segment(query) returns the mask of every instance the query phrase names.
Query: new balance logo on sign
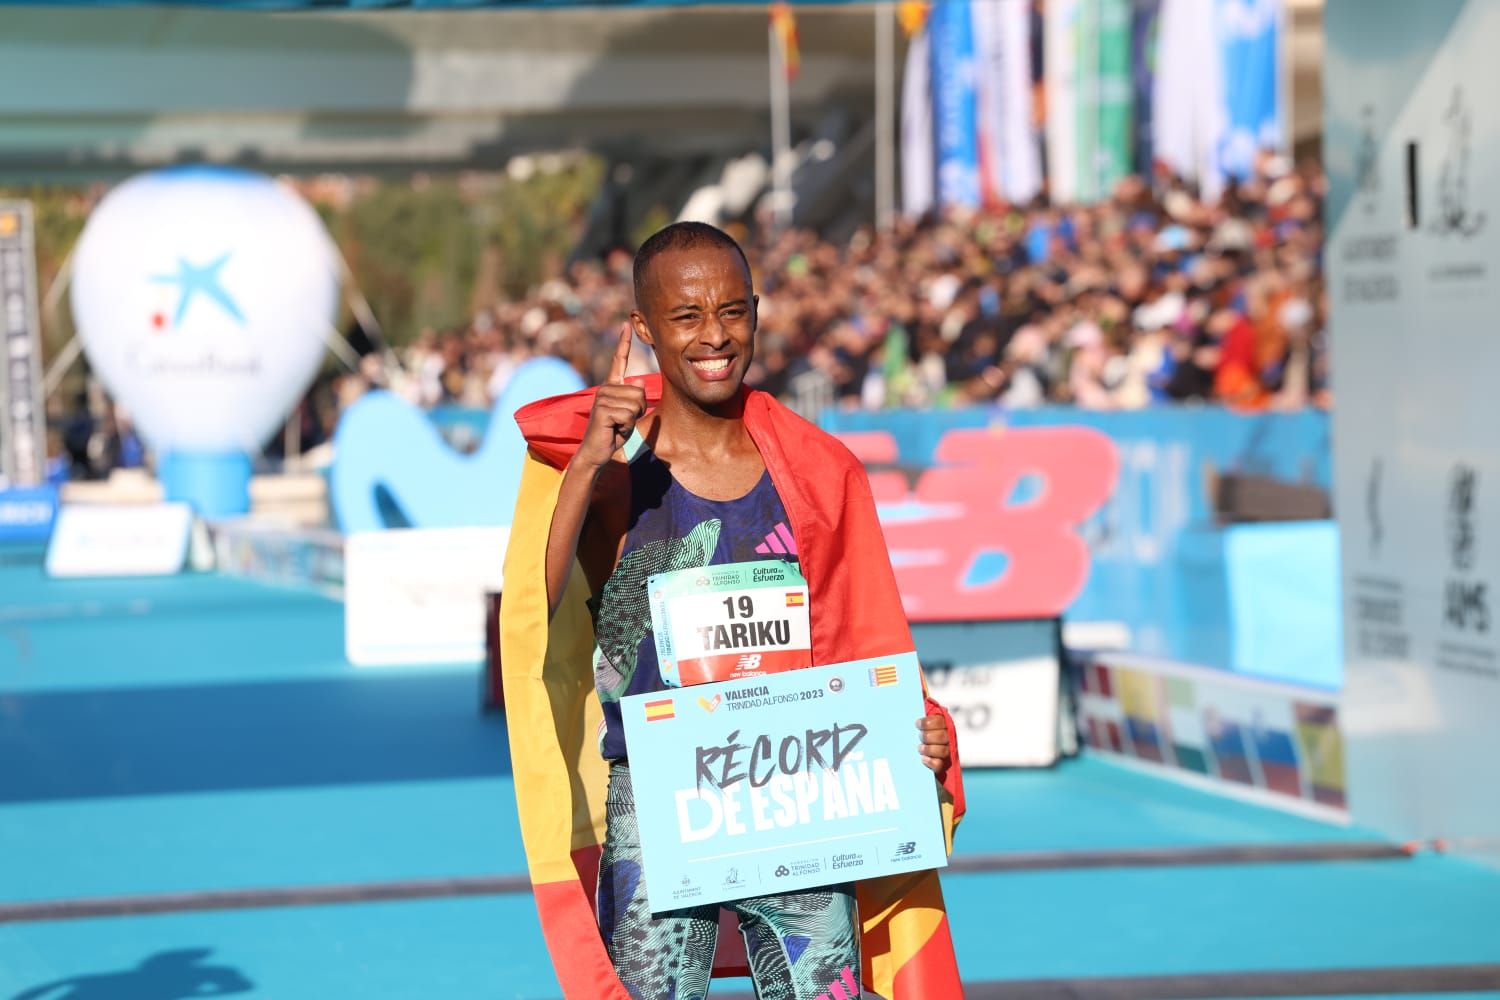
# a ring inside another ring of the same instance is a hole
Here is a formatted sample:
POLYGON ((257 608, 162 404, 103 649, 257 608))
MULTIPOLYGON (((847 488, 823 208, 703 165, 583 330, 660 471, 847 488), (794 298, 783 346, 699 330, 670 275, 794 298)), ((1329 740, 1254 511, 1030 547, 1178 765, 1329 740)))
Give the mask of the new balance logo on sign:
POLYGON ((898 858, 909 856, 915 853, 915 842, 904 842, 898 846, 895 855, 898 858))
POLYGON ((825 992, 819 995, 815 1000, 859 1000, 861 991, 850 967, 846 966, 841 972, 838 979, 830 983, 825 992))
POLYGON ((736 664, 736 671, 741 671, 758 670, 762 661, 762 656, 759 654, 747 654, 739 657, 736 664))

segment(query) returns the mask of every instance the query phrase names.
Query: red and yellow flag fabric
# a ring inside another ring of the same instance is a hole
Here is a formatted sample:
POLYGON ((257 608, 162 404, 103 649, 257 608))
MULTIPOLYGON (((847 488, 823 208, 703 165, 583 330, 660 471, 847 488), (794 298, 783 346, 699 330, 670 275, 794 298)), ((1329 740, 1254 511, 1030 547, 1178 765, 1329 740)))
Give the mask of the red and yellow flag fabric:
MULTIPOLYGON (((569 1000, 629 1000, 603 947, 593 909, 603 832, 607 768, 595 744, 602 713, 592 682, 593 639, 584 573, 576 571, 549 627, 544 555, 563 470, 583 436, 595 391, 591 389, 526 406, 515 416, 529 445, 506 561, 501 620, 503 681, 518 811, 538 910, 557 976, 569 1000)), ((745 420, 787 511, 809 593, 813 661, 826 664, 909 651, 913 646, 863 467, 844 446, 760 391, 746 396, 745 420)), ((962 991, 937 872, 930 871, 858 882, 865 987, 890 1000, 956 1000, 962 991)), ((965 804, 951 717, 947 723, 955 752, 940 794, 948 847, 965 804)), ((715 975, 746 975, 742 943, 736 934, 721 933, 715 975)), ((661 399, 661 379, 655 375, 628 380, 645 387, 649 407, 661 399)), ((948 714, 929 700, 929 711, 948 714)))
POLYGON ((785 75, 788 82, 795 81, 800 71, 800 49, 798 31, 795 16, 789 3, 773 3, 770 8, 770 19, 774 34, 780 47, 785 75))

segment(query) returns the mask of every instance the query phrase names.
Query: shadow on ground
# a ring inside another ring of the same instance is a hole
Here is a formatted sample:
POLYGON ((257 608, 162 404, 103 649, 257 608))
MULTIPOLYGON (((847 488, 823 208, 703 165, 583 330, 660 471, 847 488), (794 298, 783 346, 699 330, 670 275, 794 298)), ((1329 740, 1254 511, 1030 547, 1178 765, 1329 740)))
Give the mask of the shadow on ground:
POLYGON ((249 992, 255 984, 238 970, 229 966, 204 963, 213 950, 206 948, 190 948, 158 953, 143 960, 133 969, 75 976, 29 988, 14 996, 10 1000, 179 1000, 183 998, 220 996, 249 992))

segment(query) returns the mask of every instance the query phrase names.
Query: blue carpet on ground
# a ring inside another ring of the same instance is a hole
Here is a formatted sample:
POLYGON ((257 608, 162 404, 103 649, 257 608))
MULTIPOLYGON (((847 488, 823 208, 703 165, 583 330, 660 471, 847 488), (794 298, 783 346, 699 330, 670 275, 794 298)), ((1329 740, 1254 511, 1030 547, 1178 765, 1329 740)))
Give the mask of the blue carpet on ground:
MULTIPOLYGON (((474 667, 361 670, 343 660, 341 605, 315 594, 207 575, 136 581, 51 581, 32 558, 0 561, 0 903, 100 896, 521 873, 525 870, 515 814, 504 718, 478 712, 479 678, 474 667)), ((1446 857, 1406 860, 986 873, 947 876, 945 884, 964 976, 976 980, 1500 962, 1500 874, 1446 857)), ((268 998, 557 997, 529 895, 0 924, 0 999, 24 996, 152 1000, 231 985, 242 995, 268 998)), ((1368 841, 1371 833, 1271 811, 1086 758, 1043 771, 970 772, 970 812, 957 844, 961 853, 1368 841)))

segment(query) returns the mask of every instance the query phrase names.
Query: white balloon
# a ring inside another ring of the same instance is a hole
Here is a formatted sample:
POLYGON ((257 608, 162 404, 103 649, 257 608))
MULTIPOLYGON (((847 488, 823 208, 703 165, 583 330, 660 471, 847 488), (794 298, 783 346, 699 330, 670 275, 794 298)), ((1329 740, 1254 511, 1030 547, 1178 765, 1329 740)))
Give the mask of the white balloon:
POLYGON ((136 176, 108 194, 91 215, 74 252, 71 303, 85 354, 112 395, 123 404, 145 439, 159 451, 204 452, 253 451, 280 426, 316 374, 338 303, 338 256, 318 216, 300 197, 268 178, 242 169, 173 168, 136 176))

